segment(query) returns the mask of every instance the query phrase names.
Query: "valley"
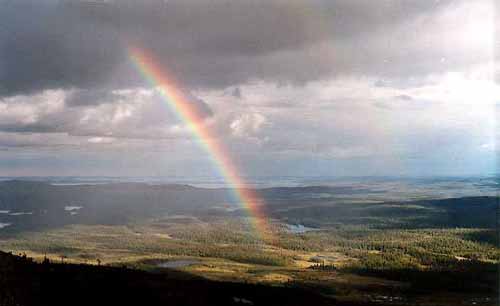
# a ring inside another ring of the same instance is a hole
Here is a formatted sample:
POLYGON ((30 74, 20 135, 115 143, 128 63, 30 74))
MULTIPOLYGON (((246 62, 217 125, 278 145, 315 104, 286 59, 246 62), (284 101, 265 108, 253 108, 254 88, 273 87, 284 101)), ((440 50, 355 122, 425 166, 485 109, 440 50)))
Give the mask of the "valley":
POLYGON ((368 189, 325 186, 274 188, 258 190, 266 201, 266 212, 274 240, 263 241, 245 210, 234 203, 227 189, 206 189, 180 185, 154 186, 143 184, 126 184, 71 186, 55 186, 43 183, 9 181, 0 184, 9 188, 0 193, 1 209, 10 213, 0 215, 0 222, 13 224, 0 229, 0 250, 22 255, 40 262, 46 258, 52 262, 121 267, 159 273, 173 269, 210 280, 308 289, 339 301, 352 301, 401 305, 420 303, 438 305, 474 305, 478 303, 493 305, 497 302, 497 278, 500 259, 496 228, 499 197, 489 196, 438 198, 431 194, 408 201, 395 200, 389 192, 368 189))

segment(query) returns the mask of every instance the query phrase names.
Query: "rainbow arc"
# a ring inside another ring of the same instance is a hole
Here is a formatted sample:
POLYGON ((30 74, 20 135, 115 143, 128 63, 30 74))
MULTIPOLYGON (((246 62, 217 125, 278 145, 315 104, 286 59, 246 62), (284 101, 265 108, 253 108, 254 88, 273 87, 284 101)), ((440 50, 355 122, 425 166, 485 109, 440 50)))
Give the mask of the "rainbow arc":
POLYGON ((128 49, 130 58, 139 72, 154 86, 155 86, 165 102, 187 126, 210 157, 211 160, 225 180, 231 187, 239 203, 247 210, 252 221, 252 226, 262 240, 268 241, 272 240, 272 237, 267 217, 264 211, 264 202, 256 193, 253 189, 249 188, 240 174, 239 170, 234 164, 228 151, 218 139, 211 129, 204 122, 204 116, 198 109, 179 88, 173 78, 169 76, 165 68, 159 65, 158 62, 152 54, 141 48, 130 46, 128 49))

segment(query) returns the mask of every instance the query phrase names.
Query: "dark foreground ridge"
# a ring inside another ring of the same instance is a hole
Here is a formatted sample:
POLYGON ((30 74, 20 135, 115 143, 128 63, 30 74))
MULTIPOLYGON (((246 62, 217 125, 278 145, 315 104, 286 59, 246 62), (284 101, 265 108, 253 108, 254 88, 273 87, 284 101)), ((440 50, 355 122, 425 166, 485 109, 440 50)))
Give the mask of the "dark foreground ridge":
POLYGON ((5 306, 52 305, 193 305, 333 305, 339 305, 333 300, 302 289, 266 286, 261 285, 212 281, 190 275, 183 272, 174 271, 162 273, 153 273, 117 267, 48 263, 36 263, 29 259, 0 252, 0 305, 5 306))

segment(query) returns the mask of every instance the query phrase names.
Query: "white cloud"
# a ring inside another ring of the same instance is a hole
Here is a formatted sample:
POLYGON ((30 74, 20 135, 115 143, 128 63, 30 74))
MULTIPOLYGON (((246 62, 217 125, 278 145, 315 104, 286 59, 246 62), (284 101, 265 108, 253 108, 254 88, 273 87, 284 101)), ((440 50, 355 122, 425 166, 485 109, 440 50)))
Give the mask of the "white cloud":
POLYGON ((259 132, 262 127, 266 122, 266 117, 259 113, 250 113, 246 114, 243 114, 239 116, 231 122, 230 127, 233 135, 239 137, 245 137, 252 136, 259 132))
POLYGON ((100 144, 111 143, 116 140, 115 139, 110 137, 92 137, 87 139, 88 142, 91 143, 100 144))
POLYGON ((42 117, 47 116, 62 111, 64 107, 64 91, 60 90, 48 90, 28 97, 23 95, 6 98, 0 100, 0 125, 6 125, 19 123, 24 124, 32 124, 37 122, 42 117))

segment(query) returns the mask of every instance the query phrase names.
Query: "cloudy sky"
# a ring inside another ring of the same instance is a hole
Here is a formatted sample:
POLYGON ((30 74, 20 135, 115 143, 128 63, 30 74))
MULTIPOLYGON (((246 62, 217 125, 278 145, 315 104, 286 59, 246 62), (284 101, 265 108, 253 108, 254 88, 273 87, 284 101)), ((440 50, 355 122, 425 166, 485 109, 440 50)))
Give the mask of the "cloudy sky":
POLYGON ((208 156, 187 128, 132 63, 129 52, 131 46, 149 51, 177 82, 186 96, 205 116, 204 123, 228 149, 229 153, 244 175, 273 176, 458 175, 495 173, 499 152, 500 128, 495 126, 500 114, 499 55, 495 0, 379 0, 300 0, 225 1, 195 0, 142 1, 122 0, 106 1, 0 0, 0 176, 43 175, 211 176, 216 174, 208 156))

